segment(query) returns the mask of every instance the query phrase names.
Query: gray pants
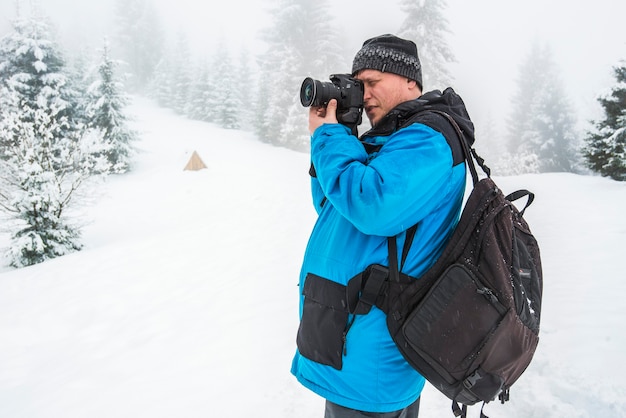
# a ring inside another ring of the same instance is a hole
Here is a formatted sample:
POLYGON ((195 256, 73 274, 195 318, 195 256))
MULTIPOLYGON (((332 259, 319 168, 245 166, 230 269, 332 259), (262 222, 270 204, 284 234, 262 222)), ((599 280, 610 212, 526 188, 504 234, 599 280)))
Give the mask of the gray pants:
POLYGON ((325 413, 324 418, 418 418, 419 410, 420 397, 414 403, 403 409, 398 411, 383 413, 377 413, 360 411, 346 408, 326 400, 325 413))

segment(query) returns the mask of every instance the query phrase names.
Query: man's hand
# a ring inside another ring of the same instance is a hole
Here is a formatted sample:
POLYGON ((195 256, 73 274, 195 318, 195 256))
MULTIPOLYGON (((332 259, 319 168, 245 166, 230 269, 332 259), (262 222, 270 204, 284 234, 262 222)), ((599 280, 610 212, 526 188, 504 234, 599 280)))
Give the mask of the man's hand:
POLYGON ((309 130, 311 135, 320 126, 325 123, 338 123, 336 115, 337 107, 337 99, 331 99, 326 107, 310 107, 309 114, 309 130))

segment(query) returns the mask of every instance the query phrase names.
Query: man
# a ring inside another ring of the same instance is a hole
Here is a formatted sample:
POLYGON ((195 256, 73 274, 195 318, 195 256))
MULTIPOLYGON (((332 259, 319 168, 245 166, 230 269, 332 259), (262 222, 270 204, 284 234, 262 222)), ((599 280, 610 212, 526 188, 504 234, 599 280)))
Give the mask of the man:
POLYGON ((385 313, 375 305, 366 315, 356 311, 350 301, 348 282, 372 264, 389 266, 387 237, 397 237, 402 273, 419 278, 437 259, 458 221, 465 185, 465 168, 456 131, 443 116, 427 110, 441 110, 451 115, 465 132, 468 141, 473 142, 473 126, 460 97, 450 89, 422 94, 421 67, 415 43, 390 35, 383 35, 366 41, 354 58, 352 72, 364 85, 364 108, 373 128, 358 140, 345 125, 337 123, 335 99, 325 108, 310 108, 309 129, 311 133, 312 183, 313 202, 319 215, 306 249, 300 277, 300 326, 297 337, 298 348, 292 366, 292 372, 303 385, 326 399, 325 418, 371 417, 414 418, 418 416, 420 395, 426 380, 405 361, 387 331, 385 313), (419 224, 406 258, 401 257, 407 229, 419 224))

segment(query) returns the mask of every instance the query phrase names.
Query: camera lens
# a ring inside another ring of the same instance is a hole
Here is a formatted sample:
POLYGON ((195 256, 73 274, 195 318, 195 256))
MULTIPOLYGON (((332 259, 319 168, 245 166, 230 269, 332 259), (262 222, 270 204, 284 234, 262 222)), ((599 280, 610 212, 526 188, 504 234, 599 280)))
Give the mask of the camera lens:
POLYGON ((303 81, 301 88, 300 94, 300 98, 301 102, 304 107, 308 107, 312 105, 315 99, 316 95, 316 82, 312 78, 308 77, 303 81))

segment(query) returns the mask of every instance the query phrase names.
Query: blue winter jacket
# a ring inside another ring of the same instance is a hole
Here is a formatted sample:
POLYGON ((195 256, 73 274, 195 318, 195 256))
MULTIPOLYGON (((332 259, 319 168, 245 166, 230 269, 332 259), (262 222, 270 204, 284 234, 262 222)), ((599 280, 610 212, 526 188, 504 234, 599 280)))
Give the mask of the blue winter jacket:
POLYGON ((465 187, 465 163, 453 165, 452 150, 443 134, 422 123, 414 123, 384 136, 368 136, 365 141, 383 146, 377 152, 368 155, 363 144, 342 124, 323 124, 311 136, 311 157, 316 176, 311 179, 313 202, 319 216, 311 234, 304 257, 299 283, 301 324, 298 333, 298 347, 291 370, 301 384, 330 401, 348 408, 372 412, 392 412, 408 406, 419 397, 425 383, 425 379, 406 362, 396 347, 387 329, 385 314, 375 306, 366 316, 343 313, 338 298, 348 281, 371 264, 389 265, 387 237, 396 235, 400 254, 408 227, 419 224, 402 272, 418 278, 436 261, 458 221, 465 187))

